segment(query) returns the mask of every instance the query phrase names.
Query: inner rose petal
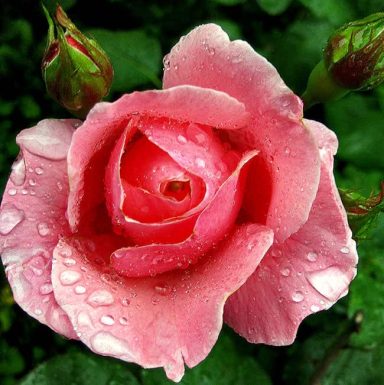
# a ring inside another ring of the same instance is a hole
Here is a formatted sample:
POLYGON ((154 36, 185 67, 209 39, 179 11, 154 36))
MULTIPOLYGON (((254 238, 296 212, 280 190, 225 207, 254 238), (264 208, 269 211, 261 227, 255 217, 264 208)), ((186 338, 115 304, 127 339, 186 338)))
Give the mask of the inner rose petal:
POLYGON ((124 154, 121 159, 120 173, 125 197, 123 205, 123 211, 126 216, 139 221, 148 223, 166 220, 183 214, 201 202, 205 194, 205 186, 202 179, 188 172, 177 164, 167 153, 149 141, 146 137, 142 136, 126 146, 124 154))

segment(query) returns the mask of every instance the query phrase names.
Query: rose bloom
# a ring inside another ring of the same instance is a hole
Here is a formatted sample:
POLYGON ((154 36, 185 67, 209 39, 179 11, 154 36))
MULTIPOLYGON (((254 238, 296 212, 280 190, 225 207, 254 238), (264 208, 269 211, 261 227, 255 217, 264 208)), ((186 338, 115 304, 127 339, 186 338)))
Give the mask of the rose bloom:
POLYGON ((126 94, 113 103, 98 103, 83 121, 46 119, 16 136, 21 149, 4 192, 0 215, 0 250, 15 300, 27 313, 66 337, 80 340, 96 353, 136 363, 146 368, 163 367, 171 380, 180 381, 184 372, 184 363, 192 368, 206 357, 217 340, 223 321, 250 342, 284 346, 293 342, 300 322, 308 315, 328 308, 346 293, 355 273, 357 253, 333 177, 333 159, 337 146, 336 136, 320 123, 303 119, 302 101, 287 88, 274 67, 243 41, 231 41, 218 26, 211 24, 198 27, 181 40, 164 59, 164 89, 126 94))

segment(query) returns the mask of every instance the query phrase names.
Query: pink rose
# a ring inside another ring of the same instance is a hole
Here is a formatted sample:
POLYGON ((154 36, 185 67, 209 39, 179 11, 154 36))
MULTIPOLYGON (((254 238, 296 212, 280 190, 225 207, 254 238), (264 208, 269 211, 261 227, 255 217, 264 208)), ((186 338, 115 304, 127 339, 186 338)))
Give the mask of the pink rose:
POLYGON ((274 67, 243 41, 230 42, 226 34, 216 25, 205 25, 197 28, 179 42, 165 59, 164 90, 137 92, 122 96, 117 102, 96 104, 84 123, 74 120, 45 120, 19 134, 17 140, 21 150, 5 190, 0 213, 0 249, 15 299, 29 314, 69 338, 78 338, 97 353, 136 363, 148 368, 163 366, 169 378, 178 381, 183 376, 184 364, 193 367, 206 357, 218 338, 223 320, 250 342, 283 345, 292 343, 300 323, 307 315, 328 308, 346 293, 355 273, 357 254, 332 174, 333 160, 337 145, 336 135, 319 123, 302 119, 302 101, 286 87, 274 67))

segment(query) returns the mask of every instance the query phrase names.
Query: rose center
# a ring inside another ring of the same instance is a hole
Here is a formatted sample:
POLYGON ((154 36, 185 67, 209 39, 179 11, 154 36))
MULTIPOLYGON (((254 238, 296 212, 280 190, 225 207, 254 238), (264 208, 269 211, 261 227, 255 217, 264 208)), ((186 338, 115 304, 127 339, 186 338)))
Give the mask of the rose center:
POLYGON ((180 201, 184 200, 185 197, 190 196, 191 192, 190 182, 188 179, 187 181, 181 180, 173 180, 169 181, 166 181, 160 184, 160 192, 165 196, 177 200, 175 201, 180 201))

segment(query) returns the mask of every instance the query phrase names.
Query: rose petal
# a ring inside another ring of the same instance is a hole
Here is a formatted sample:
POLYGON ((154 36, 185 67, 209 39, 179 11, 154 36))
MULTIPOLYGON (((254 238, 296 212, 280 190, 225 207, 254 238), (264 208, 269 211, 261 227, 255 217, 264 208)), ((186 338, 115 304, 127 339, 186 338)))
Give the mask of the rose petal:
POLYGON ((67 313, 78 333, 80 339, 96 353, 115 357, 131 362, 137 363, 146 368, 163 366, 169 378, 179 382, 184 372, 184 362, 190 367, 195 366, 206 357, 216 341, 222 325, 222 315, 224 303, 229 294, 236 290, 254 270, 266 251, 272 243, 272 231, 258 225, 243 225, 230 235, 208 259, 188 270, 165 274, 160 277, 137 279, 120 278, 99 265, 89 264, 89 260, 103 259, 107 261, 110 254, 117 246, 106 238, 94 239, 95 250, 90 254, 89 249, 82 246, 86 240, 76 239, 62 240, 56 249, 54 255, 56 262, 53 268, 54 293, 59 303, 67 313), (62 255, 70 251, 77 262, 71 268, 65 265, 62 255), (84 254, 88 256, 85 261, 84 254))
MULTIPOLYGON (((143 223, 138 221, 141 219, 136 214, 136 221, 128 216, 135 210, 146 210, 145 214, 150 214, 151 205, 159 203, 160 197, 156 200, 156 196, 144 196, 145 192, 129 185, 121 180, 121 174, 120 169, 121 159, 124 153, 125 144, 127 141, 127 132, 125 132, 118 141, 111 155, 106 172, 105 182, 106 188, 106 204, 116 233, 121 233, 128 237, 137 244, 160 243, 167 243, 178 242, 188 237, 191 232, 199 212, 198 208, 186 216, 181 216, 167 222, 143 223)), ((143 175, 147 175, 146 171, 143 175)))
POLYGON ((207 258, 204 254, 208 252, 213 247, 230 231, 236 219, 241 205, 246 174, 246 166, 249 161, 257 155, 257 150, 244 155, 237 168, 224 184, 220 188, 215 196, 212 200, 202 212, 197 220, 191 236, 182 242, 174 244, 154 244, 138 247, 129 247, 123 248, 114 252, 111 257, 111 264, 116 270, 129 277, 134 277, 154 275, 175 269, 184 269, 190 265, 196 263, 200 257, 207 258))
POLYGON ((6 187, 0 211, 0 250, 2 254, 2 258, 15 300, 27 313, 53 329, 69 338, 76 338, 74 331, 66 315, 58 305, 54 297, 51 281, 51 260, 53 250, 61 236, 70 234, 65 214, 68 191, 68 186, 66 169, 67 165, 65 158, 74 129, 81 122, 76 120, 59 121, 50 119, 42 121, 35 127, 22 131, 17 137, 17 142, 21 148, 21 153, 13 168, 13 171, 6 187))
MULTIPOLYGON (((243 148, 258 148, 261 152, 261 156, 273 183, 269 195, 262 201, 248 197, 247 208, 256 207, 256 210, 248 210, 254 221, 265 223, 274 230, 276 238, 281 242, 299 229, 307 220, 317 189, 320 173, 320 162, 316 149, 316 145, 310 133, 301 123, 302 111, 302 102, 286 86, 275 69, 267 60, 256 53, 246 42, 240 41, 230 42, 227 35, 217 25, 209 24, 197 28, 180 40, 165 60, 167 64, 164 76, 164 89, 182 84, 188 84, 223 91, 245 104, 246 108, 252 115, 252 123, 230 135, 232 141, 243 148)), ((262 167, 256 181, 265 179, 265 167, 262 167)))
POLYGON ((111 152, 116 142, 131 118, 138 114, 146 116, 164 117, 185 122, 193 122, 215 127, 238 128, 246 124, 249 116, 245 110, 243 104, 221 92, 189 86, 180 86, 172 89, 160 91, 148 91, 126 95, 113 103, 99 103, 92 109, 84 123, 75 133, 68 156, 70 188, 69 200, 67 213, 71 228, 75 231, 79 228, 81 222, 84 227, 91 226, 95 223, 94 212, 104 199, 103 179, 99 177, 99 172, 103 175, 111 152))
POLYGON ((248 340, 252 342, 276 345, 284 345, 292 343, 296 335, 299 324, 309 314, 328 308, 347 293, 348 287, 356 272, 357 255, 355 243, 352 239, 345 212, 339 197, 332 174, 333 162, 332 155, 336 149, 335 135, 321 124, 305 121, 314 133, 318 141, 323 163, 319 189, 307 223, 301 229, 282 244, 274 244, 255 272, 239 290, 229 298, 225 310, 225 319, 227 323, 248 340))

